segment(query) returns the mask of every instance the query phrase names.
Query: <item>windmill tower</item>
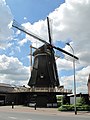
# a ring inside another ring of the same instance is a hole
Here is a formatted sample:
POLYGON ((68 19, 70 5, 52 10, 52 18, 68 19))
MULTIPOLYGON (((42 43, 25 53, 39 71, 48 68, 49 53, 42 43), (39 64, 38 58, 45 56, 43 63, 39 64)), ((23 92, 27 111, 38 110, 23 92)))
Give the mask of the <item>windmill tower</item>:
POLYGON ((88 86, 88 91, 89 99, 90 101, 90 74, 89 74, 87 86, 88 86))
POLYGON ((52 41, 50 31, 49 22, 49 18, 47 18, 48 28, 49 40, 50 46, 49 44, 45 44, 39 48, 33 53, 34 59, 33 69, 32 70, 30 79, 28 85, 32 87, 53 87, 57 86, 58 87, 60 85, 59 82, 57 70, 56 63, 54 55, 54 51, 52 45, 51 47, 52 41))
POLYGON ((51 34, 50 31, 49 18, 47 17, 48 30, 49 42, 47 42, 31 32, 27 30, 20 25, 19 25, 14 21, 12 26, 29 35, 34 38, 39 40, 40 41, 44 43, 45 44, 37 49, 36 50, 33 54, 34 58, 33 68, 32 69, 31 76, 29 80, 28 84, 32 90, 32 93, 29 94, 27 99, 28 103, 34 102, 38 105, 36 106, 43 107, 47 107, 48 104, 52 106, 55 106, 57 104, 56 95, 57 93, 54 91, 55 87, 59 87, 60 85, 58 77, 57 69, 56 64, 54 53, 54 49, 55 49, 68 55, 78 60, 78 57, 77 57, 66 51, 60 48, 53 45, 52 44, 51 34), (45 91, 41 92, 40 90, 42 90, 43 89, 45 91), (37 88, 39 91, 35 91, 37 88))

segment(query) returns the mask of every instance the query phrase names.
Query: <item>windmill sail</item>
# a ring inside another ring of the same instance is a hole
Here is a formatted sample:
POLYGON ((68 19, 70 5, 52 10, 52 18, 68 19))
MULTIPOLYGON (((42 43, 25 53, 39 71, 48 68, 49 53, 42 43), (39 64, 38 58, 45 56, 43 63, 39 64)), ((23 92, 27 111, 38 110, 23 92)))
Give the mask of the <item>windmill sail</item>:
POLYGON ((79 58, 74 55, 60 48, 50 44, 51 43, 46 42, 46 40, 42 39, 42 38, 35 34, 30 31, 29 31, 22 26, 20 25, 14 20, 12 26, 13 27, 27 34, 36 39, 37 39, 42 42, 46 44, 51 45, 51 47, 60 51, 70 56, 75 58, 77 61, 78 59, 79 58))

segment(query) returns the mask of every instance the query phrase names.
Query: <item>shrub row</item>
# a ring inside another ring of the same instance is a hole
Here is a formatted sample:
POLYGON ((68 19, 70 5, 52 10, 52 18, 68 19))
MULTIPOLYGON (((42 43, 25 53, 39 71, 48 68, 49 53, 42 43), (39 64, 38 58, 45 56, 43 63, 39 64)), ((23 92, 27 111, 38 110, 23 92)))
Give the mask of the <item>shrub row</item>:
MULTIPOLYGON (((74 111, 74 105, 63 105, 59 107, 58 110, 61 111, 74 111)), ((81 106, 76 106, 78 112, 79 111, 90 111, 90 106, 88 105, 83 105, 81 106)))

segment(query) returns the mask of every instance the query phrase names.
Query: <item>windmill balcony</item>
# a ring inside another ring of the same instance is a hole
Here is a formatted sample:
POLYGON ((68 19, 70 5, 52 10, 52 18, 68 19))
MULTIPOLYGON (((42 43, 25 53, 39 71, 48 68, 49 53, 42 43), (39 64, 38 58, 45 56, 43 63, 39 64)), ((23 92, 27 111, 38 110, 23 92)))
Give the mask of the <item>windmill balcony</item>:
POLYGON ((23 87, 19 87, 17 88, 16 86, 13 90, 13 91, 10 92, 14 93, 18 92, 16 93, 29 92, 47 92, 51 93, 49 92, 60 93, 64 93, 68 94, 68 93, 72 94, 72 90, 70 89, 64 89, 64 87, 33 87, 29 88, 23 87))
POLYGON ((51 92, 64 93, 68 93, 72 94, 72 90, 70 89, 65 89, 61 87, 62 88, 58 87, 54 88, 50 87, 33 87, 35 88, 30 88, 30 92, 51 92))

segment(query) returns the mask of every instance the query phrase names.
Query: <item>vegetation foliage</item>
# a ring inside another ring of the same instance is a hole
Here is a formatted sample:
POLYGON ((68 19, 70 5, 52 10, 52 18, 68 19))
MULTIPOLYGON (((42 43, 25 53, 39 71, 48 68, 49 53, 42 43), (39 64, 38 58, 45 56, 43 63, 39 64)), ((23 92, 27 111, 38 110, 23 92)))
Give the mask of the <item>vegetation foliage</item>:
MULTIPOLYGON (((87 105, 84 98, 82 97, 80 97, 77 101, 76 107, 77 111, 90 111, 90 105, 87 105)), ((74 105, 65 104, 61 104, 61 106, 57 109, 60 111, 74 111, 74 105)))

